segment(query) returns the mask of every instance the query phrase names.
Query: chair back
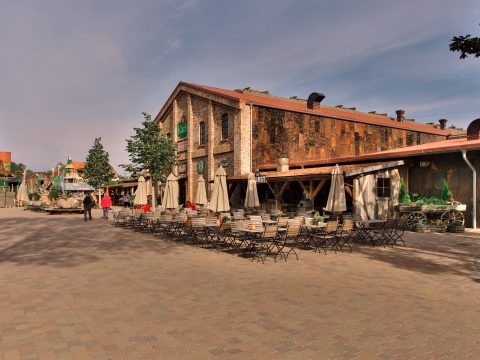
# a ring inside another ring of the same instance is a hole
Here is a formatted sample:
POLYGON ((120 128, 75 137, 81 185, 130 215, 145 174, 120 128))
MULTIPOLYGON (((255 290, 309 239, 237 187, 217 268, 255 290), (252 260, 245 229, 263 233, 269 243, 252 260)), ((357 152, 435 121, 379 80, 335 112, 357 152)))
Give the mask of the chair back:
POLYGON ((259 216, 261 216, 262 220, 271 220, 270 215, 266 213, 263 213, 259 216))
POLYGON ((236 211, 234 211, 233 214, 233 219, 236 220, 243 220, 245 219, 244 212, 236 211))
POLYGON ((203 217, 195 217, 191 218, 191 226, 194 227, 198 227, 206 225, 206 219, 203 217))
POLYGON ((264 209, 259 209, 258 211, 257 209, 257 213, 260 215, 267 214, 267 211, 264 209))
POLYGON ((338 227, 338 221, 328 221, 326 226, 325 231, 328 233, 333 233, 337 231, 338 227))
POLYGON ((301 231, 301 225, 297 223, 292 223, 289 223, 287 229, 286 236, 290 238, 299 236, 301 231))
POLYGON ((279 227, 283 227, 287 226, 288 222, 288 218, 286 217, 279 217, 277 223, 277 224, 279 227))
POLYGON ((249 217, 250 223, 251 223, 262 226, 263 225, 263 221, 261 216, 257 215, 252 215, 249 217))
POLYGON ((217 224, 217 218, 215 217, 209 217, 205 218, 205 224, 208 226, 216 226, 217 224))
POLYGON ((172 219, 172 215, 166 214, 160 216, 160 221, 167 221, 172 219))
POLYGON ((275 225, 267 225, 264 230, 263 237, 264 238, 276 238, 278 234, 278 227, 275 225))
POLYGON ((176 221, 185 222, 188 220, 188 215, 185 213, 177 213, 174 218, 176 221))
POLYGON ((298 221, 301 224, 299 225, 303 225, 305 222, 305 218, 304 216, 300 216, 298 215, 293 218, 298 221))
POLYGON ((231 223, 231 231, 234 232, 238 232, 242 229, 244 229, 248 227, 248 221, 240 220, 239 221, 235 221, 231 223))
POLYGON ((344 219, 343 224, 342 230, 345 231, 353 231, 355 224, 354 220, 352 219, 344 219))

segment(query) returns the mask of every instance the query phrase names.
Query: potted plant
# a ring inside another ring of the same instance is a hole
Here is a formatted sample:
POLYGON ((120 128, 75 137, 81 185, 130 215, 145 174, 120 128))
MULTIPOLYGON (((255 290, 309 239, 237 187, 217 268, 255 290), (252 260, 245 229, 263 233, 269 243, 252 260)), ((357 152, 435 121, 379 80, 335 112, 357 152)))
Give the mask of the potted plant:
POLYGON ((224 224, 230 221, 231 220, 230 216, 223 216, 221 220, 221 223, 224 224))
POLYGON ((317 216, 313 218, 313 223, 314 225, 318 225, 319 223, 323 223, 324 221, 324 220, 323 216, 317 216))
POLYGON ((454 220, 454 221, 447 225, 447 232, 454 233, 461 233, 465 232, 465 228, 462 222, 458 220, 454 220))

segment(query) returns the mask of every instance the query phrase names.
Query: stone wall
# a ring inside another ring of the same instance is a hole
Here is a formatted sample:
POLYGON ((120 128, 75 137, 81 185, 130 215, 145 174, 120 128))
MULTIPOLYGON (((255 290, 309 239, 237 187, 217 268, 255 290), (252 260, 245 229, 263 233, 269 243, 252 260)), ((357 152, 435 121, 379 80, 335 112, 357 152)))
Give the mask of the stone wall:
POLYGON ((329 118, 313 115, 255 106, 253 112, 253 162, 254 168, 264 165, 276 164, 277 157, 288 157, 291 163, 312 160, 323 160, 340 157, 353 156, 407 146, 442 140, 443 136, 429 134, 381 126, 329 118))

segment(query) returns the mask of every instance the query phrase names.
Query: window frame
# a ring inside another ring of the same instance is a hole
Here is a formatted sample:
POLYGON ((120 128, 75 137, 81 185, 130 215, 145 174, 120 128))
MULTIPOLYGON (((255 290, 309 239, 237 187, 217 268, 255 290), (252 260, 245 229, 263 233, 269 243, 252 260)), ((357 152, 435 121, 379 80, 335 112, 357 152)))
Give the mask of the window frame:
POLYGON ((199 124, 199 145, 201 146, 205 146, 206 144, 206 125, 205 121, 201 121, 199 124))
POLYGON ((392 191, 391 190, 391 178, 389 177, 377 177, 376 182, 376 194, 377 198, 382 198, 387 199, 391 198, 392 191))
POLYGON ((222 141, 225 141, 229 139, 229 117, 227 113, 223 113, 221 117, 221 137, 222 141))

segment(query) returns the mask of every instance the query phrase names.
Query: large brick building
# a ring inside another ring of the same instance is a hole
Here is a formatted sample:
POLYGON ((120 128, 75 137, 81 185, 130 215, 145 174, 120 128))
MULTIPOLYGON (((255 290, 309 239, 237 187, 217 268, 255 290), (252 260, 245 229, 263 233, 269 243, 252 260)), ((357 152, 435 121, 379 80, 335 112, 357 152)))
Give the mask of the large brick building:
POLYGON ((436 124, 421 124, 406 118, 404 110, 398 110, 394 119, 385 114, 365 113, 341 106, 332 107, 322 104, 324 96, 314 92, 305 100, 294 97, 288 99, 273 96, 268 93, 249 89, 231 90, 180 82, 155 118, 162 131, 173 139, 178 146, 178 164, 176 172, 180 180, 180 202, 194 199, 198 175, 202 173, 207 181, 212 182, 216 168, 221 164, 225 167, 228 177, 233 180, 242 179, 244 175, 256 170, 266 171, 276 169, 278 158, 288 158, 290 169, 332 164, 339 158, 354 158, 360 155, 409 146, 444 140, 452 133, 452 129, 445 129, 446 120, 436 124))

